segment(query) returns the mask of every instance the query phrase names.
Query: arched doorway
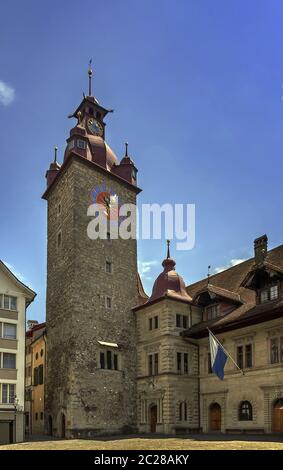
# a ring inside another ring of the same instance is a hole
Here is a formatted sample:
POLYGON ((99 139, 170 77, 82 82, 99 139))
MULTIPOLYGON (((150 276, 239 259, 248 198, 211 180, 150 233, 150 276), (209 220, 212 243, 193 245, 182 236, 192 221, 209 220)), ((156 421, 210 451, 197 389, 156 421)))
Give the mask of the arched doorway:
POLYGON ((64 438, 66 437, 66 421, 64 413, 62 413, 61 418, 61 437, 64 438))
POLYGON ((156 405, 152 405, 150 408, 150 431, 151 433, 155 433, 156 432, 157 418, 157 407, 156 405))
POLYGON ((53 427, 52 418, 50 415, 48 418, 48 433, 51 437, 53 434, 53 427))
POLYGON ((279 432, 283 433, 283 398, 281 398, 274 402, 273 407, 273 411, 272 428, 273 432, 279 432))
POLYGON ((219 404, 218 403, 214 403, 210 405, 209 412, 209 427, 210 431, 215 431, 213 432, 219 431, 220 433, 221 429, 221 408, 219 404))

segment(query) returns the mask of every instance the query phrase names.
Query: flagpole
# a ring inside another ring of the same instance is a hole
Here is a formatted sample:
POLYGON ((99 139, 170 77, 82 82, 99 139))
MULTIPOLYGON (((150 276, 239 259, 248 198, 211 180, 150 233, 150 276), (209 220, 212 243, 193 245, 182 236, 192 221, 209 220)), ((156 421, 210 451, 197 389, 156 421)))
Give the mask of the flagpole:
POLYGON ((233 358, 224 347, 217 338, 207 326, 208 333, 209 332, 215 340, 223 350, 225 353, 231 360, 235 366, 239 369, 243 376, 244 375, 245 375, 244 371, 240 368, 233 358))

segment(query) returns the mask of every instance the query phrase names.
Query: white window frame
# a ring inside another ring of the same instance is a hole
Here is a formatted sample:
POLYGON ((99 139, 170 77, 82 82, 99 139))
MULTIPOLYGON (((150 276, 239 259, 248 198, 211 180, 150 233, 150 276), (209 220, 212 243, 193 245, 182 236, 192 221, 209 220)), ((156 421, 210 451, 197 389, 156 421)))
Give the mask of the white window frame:
POLYGON ((15 340, 17 339, 17 325, 16 323, 2 322, 0 324, 0 336, 2 339, 15 340), (6 325, 10 326, 14 326, 16 331, 15 332, 15 337, 11 338, 4 335, 5 327, 6 325))
POLYGON ((8 352, 5 351, 0 353, 0 368, 4 370, 4 369, 6 370, 17 370, 17 355, 16 353, 8 352), (6 368, 6 367, 4 368, 4 354, 13 354, 15 357, 15 368, 6 368))
POLYGON ((1 383, 0 386, 0 403, 3 404, 7 405, 8 404, 13 404, 15 403, 16 391, 16 383, 1 383), (3 402, 3 385, 7 385, 7 402, 3 402), (10 396, 10 387, 13 386, 14 388, 14 395, 13 393, 14 400, 10 402, 9 400, 10 396))
POLYGON ((17 306, 18 300, 16 296, 13 296, 5 294, 0 294, 0 309, 13 311, 17 311, 17 306), (11 308, 11 299, 15 299, 16 303, 16 308, 14 309, 11 308), (5 306, 5 300, 4 302, 5 297, 8 298, 8 303, 9 305, 7 309, 5 306))

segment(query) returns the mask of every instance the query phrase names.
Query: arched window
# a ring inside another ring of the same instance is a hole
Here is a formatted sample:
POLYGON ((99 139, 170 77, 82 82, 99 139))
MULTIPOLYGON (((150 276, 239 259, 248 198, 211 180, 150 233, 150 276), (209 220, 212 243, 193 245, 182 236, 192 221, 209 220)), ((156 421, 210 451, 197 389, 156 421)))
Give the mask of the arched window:
POLYGON ((240 403, 239 410, 239 420, 242 421, 251 421, 253 418, 253 412, 251 403, 247 401, 244 401, 240 403))

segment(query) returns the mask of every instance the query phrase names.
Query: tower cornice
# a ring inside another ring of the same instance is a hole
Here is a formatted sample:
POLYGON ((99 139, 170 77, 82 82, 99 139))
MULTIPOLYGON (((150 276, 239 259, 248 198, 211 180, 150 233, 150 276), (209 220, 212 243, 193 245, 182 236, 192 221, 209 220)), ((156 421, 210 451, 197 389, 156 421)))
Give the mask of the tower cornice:
POLYGON ((75 152, 71 152, 66 159, 62 165, 56 176, 52 182, 48 187, 42 196, 42 200, 43 199, 47 200, 50 193, 56 185, 59 180, 70 165, 71 161, 76 160, 88 166, 94 170, 99 171, 104 174, 106 174, 111 178, 118 181, 137 194, 138 194, 143 190, 133 185, 126 180, 119 176, 109 171, 95 162, 88 160, 75 152))

